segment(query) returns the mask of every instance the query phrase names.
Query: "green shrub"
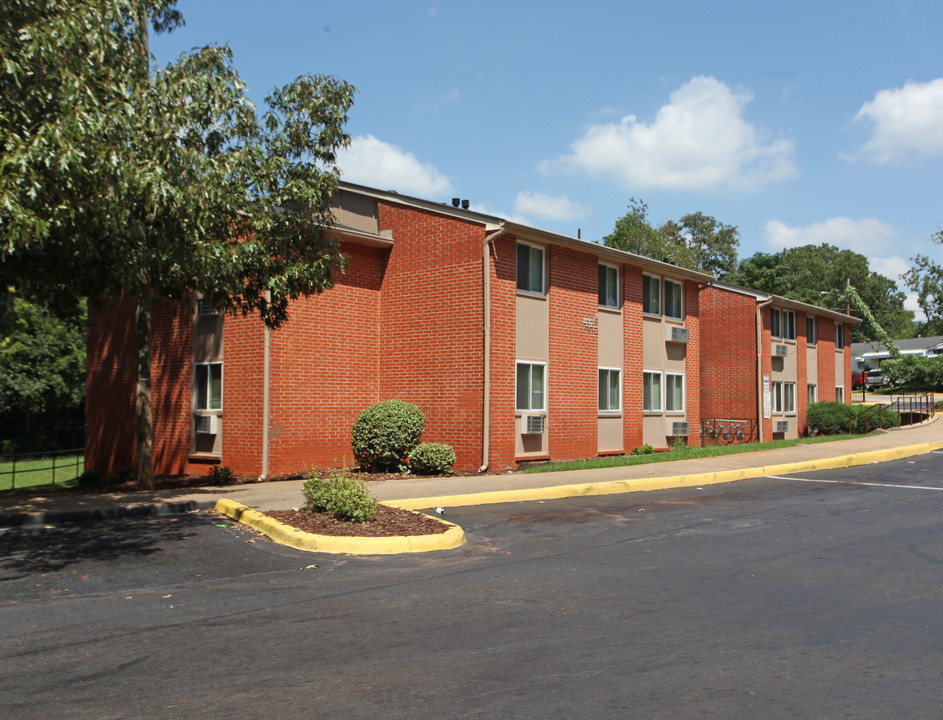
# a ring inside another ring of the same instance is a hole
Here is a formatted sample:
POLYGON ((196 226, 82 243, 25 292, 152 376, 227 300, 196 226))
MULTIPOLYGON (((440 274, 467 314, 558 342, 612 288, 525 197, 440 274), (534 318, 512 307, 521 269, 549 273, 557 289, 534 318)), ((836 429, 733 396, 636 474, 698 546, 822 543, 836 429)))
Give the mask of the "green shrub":
POLYGON ((417 446, 424 427, 424 415, 418 407, 404 401, 392 399, 381 402, 367 408, 360 413, 352 428, 352 447, 354 457, 362 470, 372 472, 395 471, 405 471, 409 453, 417 446))
POLYGON ((881 363, 881 368, 890 385, 907 392, 927 392, 943 390, 943 359, 909 355, 898 358, 891 358, 881 363))
POLYGON ((211 480, 215 484, 228 484, 232 481, 234 473, 230 467, 224 466, 214 466, 209 470, 208 474, 211 480))
POLYGON ((333 517, 342 521, 361 522, 371 520, 376 512, 377 502, 369 493, 363 481, 359 478, 351 476, 347 470, 343 470, 339 474, 323 479, 314 471, 308 472, 308 478, 303 484, 302 490, 305 501, 304 510, 331 513, 333 517))
POLYGON ((654 448, 649 444, 645 444, 640 447, 636 447, 631 451, 630 455, 645 455, 654 454, 654 448))
POLYGON ((98 486, 103 483, 103 477, 100 472, 93 470, 85 470, 78 478, 78 484, 83 487, 98 486))
POLYGON ((807 414, 808 435, 814 435, 821 434, 826 435, 843 434, 849 432, 848 421, 852 416, 860 412, 860 406, 854 406, 836 402, 823 401, 809 404, 807 414))
POLYGON ((134 467, 130 466, 124 466, 117 471, 116 479, 119 484, 127 484, 135 481, 136 471, 134 467))
POLYGON ((412 473, 422 475, 434 475, 451 474, 456 458, 453 448, 449 445, 440 443, 421 443, 409 454, 409 468, 412 473))

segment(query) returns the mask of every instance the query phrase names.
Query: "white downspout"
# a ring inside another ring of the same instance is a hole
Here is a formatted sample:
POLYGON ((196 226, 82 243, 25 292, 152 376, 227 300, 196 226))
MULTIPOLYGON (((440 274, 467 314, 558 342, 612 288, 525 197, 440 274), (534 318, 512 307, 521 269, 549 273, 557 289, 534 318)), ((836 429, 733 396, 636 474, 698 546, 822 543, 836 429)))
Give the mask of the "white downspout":
POLYGON ((490 318, 491 308, 490 255, 492 241, 505 233, 506 229, 502 227, 491 234, 486 236, 483 245, 483 417, 482 430, 483 434, 482 451, 482 464, 478 470, 479 474, 489 469, 490 442, 490 410, 491 380, 490 376, 491 326, 490 318))
POLYGON ((763 357, 762 346, 762 329, 761 314, 762 308, 770 305, 774 301, 770 298, 756 305, 756 343, 757 365, 757 386, 758 394, 757 398, 758 420, 758 442, 762 443, 764 441, 763 422, 764 417, 763 394, 763 382, 762 361, 763 357))

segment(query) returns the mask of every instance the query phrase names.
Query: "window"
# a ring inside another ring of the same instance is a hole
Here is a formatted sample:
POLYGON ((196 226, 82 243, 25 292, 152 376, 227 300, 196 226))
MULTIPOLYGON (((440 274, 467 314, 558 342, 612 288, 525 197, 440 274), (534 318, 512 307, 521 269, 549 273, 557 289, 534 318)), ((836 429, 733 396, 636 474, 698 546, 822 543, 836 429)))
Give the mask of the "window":
POLYGON ((843 349, 845 345, 844 336, 844 331, 843 324, 839 323, 835 323, 835 346, 836 350, 843 349))
POLYGON ((785 413, 794 413, 796 410, 796 383, 792 382, 785 382, 783 388, 784 393, 783 402, 783 408, 785 413))
POLYGON ((218 312, 209 301, 205 299, 202 296, 197 298, 197 315, 202 316, 218 315, 218 312))
POLYGON ((807 387, 807 400, 809 404, 817 402, 817 389, 815 384, 809 384, 807 387))
POLYGON ((772 411, 776 413, 783 413, 783 383, 780 381, 774 381, 772 384, 772 411))
POLYGON ((836 402, 840 403, 844 403, 844 388, 840 386, 836 388, 836 402))
POLYGON ((661 373, 647 372, 643 372, 643 411, 657 412, 662 410, 662 395, 661 384, 662 378, 661 373))
POLYGON ((518 362, 516 376, 516 410, 523 411, 545 410, 545 365, 541 363, 518 362))
POLYGON ((621 370, 609 368, 599 368, 598 373, 599 380, 598 387, 598 409, 601 411, 619 411, 621 408, 621 370))
POLYGON ((795 312, 787 310, 782 311, 783 328, 783 339, 794 340, 796 339, 796 321, 795 312))
POLYGON ((675 319, 683 319, 683 311, 682 288, 681 284, 667 279, 664 282, 664 300, 665 308, 664 312, 665 316, 675 319))
POLYGON ((771 333, 772 337, 780 338, 782 337, 781 322, 781 311, 775 308, 771 308, 771 333))
POLYGON ((814 316, 806 316, 806 329, 807 345, 815 345, 817 341, 817 335, 816 320, 814 316))
POLYGON ((684 380, 683 375, 677 374, 665 373, 665 410, 668 412, 680 412, 684 410, 684 380))
POLYGON ((614 267, 600 264, 598 267, 599 283, 598 290, 598 304, 601 306, 614 307, 618 307, 619 303, 619 296, 618 269, 614 267))
POLYGON ((544 250, 540 247, 522 243, 517 243, 517 290, 544 294, 544 250))
POLYGON ((660 300, 661 296, 660 283, 660 279, 647 275, 643 275, 643 312, 650 314, 661 314, 661 305, 660 300))
POLYGON ((222 363, 199 363, 194 366, 194 410, 222 410, 222 363))

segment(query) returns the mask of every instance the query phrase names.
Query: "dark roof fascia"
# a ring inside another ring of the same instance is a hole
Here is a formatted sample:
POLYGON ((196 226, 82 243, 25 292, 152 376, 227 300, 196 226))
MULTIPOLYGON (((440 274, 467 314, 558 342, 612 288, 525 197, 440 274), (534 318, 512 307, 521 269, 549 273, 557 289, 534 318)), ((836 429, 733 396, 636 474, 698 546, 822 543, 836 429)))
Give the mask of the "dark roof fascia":
POLYGON ((781 296, 718 281, 712 284, 715 288, 753 297, 758 301, 763 302, 771 299, 775 306, 790 309, 799 310, 807 314, 822 315, 841 322, 851 324, 861 324, 862 319, 843 313, 781 296))
POLYGON ((327 233, 343 240, 366 246, 377 248, 384 248, 394 246, 394 240, 391 233, 388 236, 369 233, 349 227, 338 225, 333 225, 328 228, 327 233))

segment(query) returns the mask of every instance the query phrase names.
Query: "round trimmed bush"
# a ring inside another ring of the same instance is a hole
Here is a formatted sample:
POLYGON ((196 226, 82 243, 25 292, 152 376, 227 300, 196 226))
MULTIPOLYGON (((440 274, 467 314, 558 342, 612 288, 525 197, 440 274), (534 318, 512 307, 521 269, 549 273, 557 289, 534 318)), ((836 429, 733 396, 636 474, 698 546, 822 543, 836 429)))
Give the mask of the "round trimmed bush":
POLYGON ((409 468, 412 473, 422 475, 440 475, 451 474, 456 458, 453 448, 449 444, 437 443, 421 443, 409 454, 409 468))
POLYGON ((363 410, 356 420, 352 428, 352 448, 354 457, 363 471, 372 472, 405 471, 409 454, 417 445, 422 434, 424 425, 424 415, 417 406, 401 400, 392 399, 378 403, 363 410))

